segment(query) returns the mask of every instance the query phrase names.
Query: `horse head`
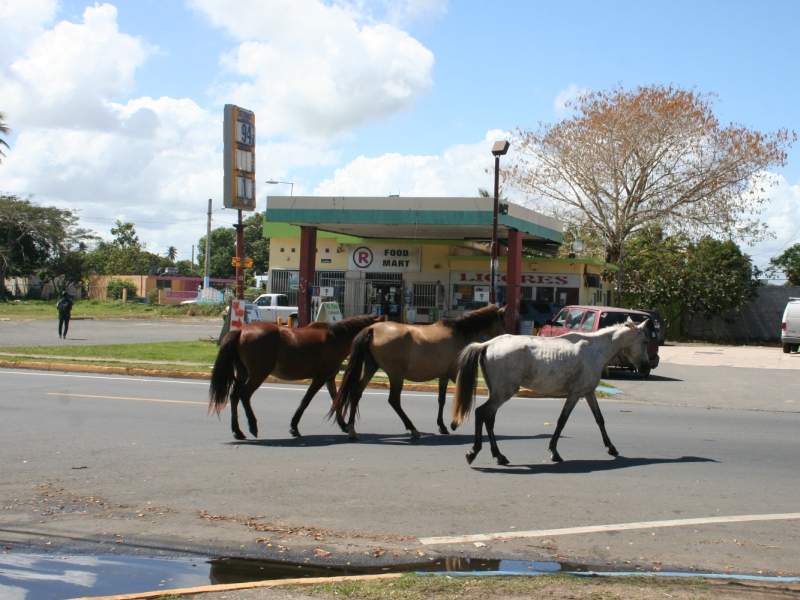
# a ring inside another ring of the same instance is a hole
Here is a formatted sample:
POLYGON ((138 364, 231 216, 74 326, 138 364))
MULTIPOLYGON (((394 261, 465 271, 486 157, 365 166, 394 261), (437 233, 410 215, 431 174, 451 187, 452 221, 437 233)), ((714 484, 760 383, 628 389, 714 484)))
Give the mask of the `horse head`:
POLYGON ((649 359, 648 344, 649 346, 649 333, 647 327, 649 320, 646 319, 641 323, 637 325, 629 316, 624 325, 627 330, 625 343, 620 353, 627 358, 636 369, 637 373, 643 377, 647 376, 651 369, 649 359))

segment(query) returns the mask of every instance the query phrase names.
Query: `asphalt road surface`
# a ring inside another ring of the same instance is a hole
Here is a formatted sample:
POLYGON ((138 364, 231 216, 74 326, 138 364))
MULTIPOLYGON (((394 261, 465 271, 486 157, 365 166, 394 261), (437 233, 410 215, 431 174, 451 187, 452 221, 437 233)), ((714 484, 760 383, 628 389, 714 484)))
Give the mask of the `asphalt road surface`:
MULTIPOLYGON (((322 392, 304 415, 299 440, 288 435, 288 422, 304 391, 300 386, 266 385, 254 396, 254 409, 259 418, 261 439, 237 443, 230 434, 227 408, 220 419, 206 416, 207 382, 0 369, 0 466, 0 542, 8 552, 229 556, 267 557, 298 561, 372 563, 425 561, 438 555, 548 560, 624 569, 698 570, 750 574, 800 573, 800 484, 798 476, 800 413, 746 408, 711 409, 714 398, 690 398, 698 366, 662 365, 644 390, 635 379, 618 379, 619 387, 634 386, 637 393, 600 401, 609 433, 621 456, 607 456, 588 408, 582 403, 574 412, 558 446, 565 463, 551 464, 546 445, 563 402, 552 399, 513 399, 500 410, 496 425, 499 445, 512 464, 501 468, 494 463, 487 446, 470 467, 463 456, 472 442, 472 420, 451 436, 436 435, 434 394, 405 392, 402 403, 424 437, 412 441, 386 402, 386 391, 367 390, 358 426, 362 441, 353 444, 324 417, 330 403, 322 392), (667 389, 680 383, 684 390, 672 405, 667 389), (648 393, 662 397, 658 403, 642 402, 648 393)), ((703 366, 703 377, 728 387, 747 389, 756 373, 749 369, 703 366)), ((796 370, 773 370, 761 396, 785 397, 785 389, 796 389, 796 370)))
POLYGON ((122 344, 152 342, 181 341, 193 341, 199 339, 218 339, 222 326, 222 318, 152 319, 71 319, 67 339, 62 340, 57 337, 58 321, 54 314, 53 320, 0 321, 0 350, 4 347, 14 347, 66 345, 122 344))

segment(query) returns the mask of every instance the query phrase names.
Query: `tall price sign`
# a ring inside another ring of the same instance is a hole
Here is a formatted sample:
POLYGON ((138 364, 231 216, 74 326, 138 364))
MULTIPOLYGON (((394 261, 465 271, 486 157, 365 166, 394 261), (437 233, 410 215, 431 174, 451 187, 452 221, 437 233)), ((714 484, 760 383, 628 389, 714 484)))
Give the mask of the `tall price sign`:
POLYGON ((228 103, 224 108, 224 206, 228 208, 251 211, 255 210, 256 206, 255 197, 255 116, 253 112, 228 103))

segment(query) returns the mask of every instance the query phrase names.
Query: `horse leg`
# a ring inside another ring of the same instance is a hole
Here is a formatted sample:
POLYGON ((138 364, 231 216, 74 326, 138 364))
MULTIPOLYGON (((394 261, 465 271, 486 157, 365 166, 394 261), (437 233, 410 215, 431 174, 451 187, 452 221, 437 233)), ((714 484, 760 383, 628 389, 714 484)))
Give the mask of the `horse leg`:
POLYGON ((449 431, 445 425, 443 418, 447 389, 447 385, 449 381, 449 377, 446 376, 439 379, 438 411, 437 424, 439 428, 439 433, 449 435, 449 431))
POLYGON ((231 429, 235 439, 240 440, 246 439, 246 437, 241 430, 238 423, 238 407, 241 390, 239 389, 237 384, 235 384, 230 397, 231 421, 231 429))
POLYGON ((585 397, 600 429, 603 441, 608 453, 613 456, 618 456, 618 452, 608 437, 605 427, 604 419, 601 413, 597 399, 594 392, 590 392, 585 397))
POLYGON ((421 437, 419 432, 403 410, 401 406, 400 398, 403 387, 403 379, 390 379, 390 392, 388 401, 390 405, 401 419, 407 431, 410 431, 412 437, 417 438, 421 437))
POLYGON ((484 420, 492 454, 498 465, 508 465, 509 461, 499 450, 494 431, 495 419, 498 407, 484 405, 486 409, 486 413, 484 416, 484 420))
MULTIPOLYGON (((358 410, 358 404, 369 382, 378 370, 378 365, 370 355, 365 358, 361 377, 356 395, 350 407, 350 412, 348 422, 344 431, 348 433, 348 436, 351 441, 356 441, 359 439, 354 425, 358 410)), ((341 425, 343 418, 341 414, 337 414, 337 422, 341 425)))
MULTIPOLYGON (((315 395, 321 388, 325 381, 324 379, 314 377, 306 393, 302 399, 290 423, 290 434, 295 437, 300 437, 300 433, 298 428, 301 417, 315 395)), ((335 395, 335 386, 334 388, 334 397, 335 395)))
POLYGON ((549 449, 551 456, 551 461, 556 462, 564 462, 557 450, 557 443, 563 429, 572 411, 581 397, 572 395, 567 398, 557 422, 557 426, 549 444, 549 449))
MULTIPOLYGON (((248 428, 253 437, 258 437, 258 427, 257 420, 251 405, 251 397, 259 388, 267 376, 251 371, 247 377, 246 381, 241 387, 237 396, 241 403, 248 421, 248 428)), ((245 439, 243 435, 236 439, 245 439)), ((234 387, 234 394, 236 394, 236 387, 234 387)))
POLYGON ((475 409, 475 430, 474 443, 472 449, 467 452, 466 456, 468 464, 472 464, 475 458, 482 448, 482 437, 485 412, 485 407, 488 402, 475 409))
MULTIPOLYGON (((332 404, 335 399, 337 391, 335 381, 335 376, 326 381, 326 386, 331 398, 332 404)), ((347 425, 342 416, 341 411, 337 411, 336 416, 337 423, 342 431, 347 433, 347 425)))

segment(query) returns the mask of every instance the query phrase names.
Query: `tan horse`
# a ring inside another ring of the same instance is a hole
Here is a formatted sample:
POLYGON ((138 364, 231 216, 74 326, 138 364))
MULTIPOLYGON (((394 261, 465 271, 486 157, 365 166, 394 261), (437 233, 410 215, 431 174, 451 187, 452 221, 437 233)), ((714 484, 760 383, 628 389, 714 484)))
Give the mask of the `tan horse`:
MULTIPOLYGON (((231 429, 236 439, 246 439, 238 424, 238 404, 241 400, 252 436, 258 436, 257 421, 250 404, 250 398, 270 374, 280 379, 291 381, 311 379, 311 383, 291 421, 290 432, 293 436, 301 436, 298 429, 300 418, 316 393, 325 384, 333 400, 336 392, 335 381, 342 363, 348 354, 354 337, 366 327, 379 321, 383 317, 370 315, 352 317, 333 323, 316 322, 301 328, 286 327, 266 322, 254 322, 228 334, 222 341, 211 377, 209 412, 219 414, 231 398, 231 429)), ((339 421, 340 427, 345 428, 344 421, 339 421)))
POLYGON ((401 408, 400 397, 405 380, 421 382, 439 379, 439 406, 437 423, 441 434, 448 434, 443 418, 443 413, 448 381, 456 379, 458 354, 469 343, 493 338, 504 333, 505 323, 505 307, 488 306, 455 318, 443 319, 431 325, 382 322, 366 328, 355 338, 346 371, 328 417, 335 415, 339 424, 349 414, 347 429, 350 439, 358 440, 354 424, 363 391, 378 369, 382 369, 390 379, 389 403, 414 437, 420 437, 419 432, 401 408))

